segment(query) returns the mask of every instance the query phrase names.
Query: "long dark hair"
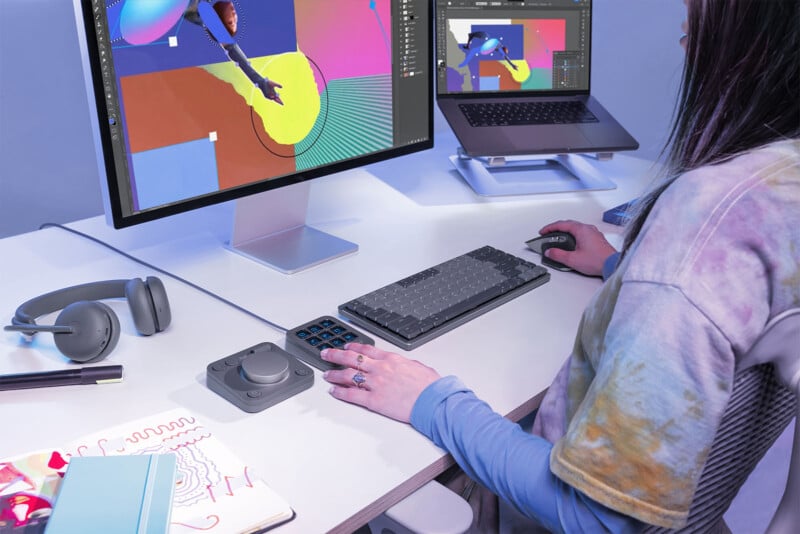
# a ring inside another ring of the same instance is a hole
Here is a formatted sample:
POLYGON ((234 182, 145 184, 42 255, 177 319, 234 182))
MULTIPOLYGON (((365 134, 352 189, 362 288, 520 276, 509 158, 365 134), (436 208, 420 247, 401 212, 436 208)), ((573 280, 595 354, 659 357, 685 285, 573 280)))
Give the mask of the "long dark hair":
POLYGON ((672 130, 662 153, 664 160, 664 175, 658 185, 636 203, 636 212, 628 226, 623 249, 627 250, 639 233, 656 200, 683 173, 702 166, 719 163, 741 153, 780 139, 800 137, 800 2, 796 0, 688 0, 686 58, 672 130))

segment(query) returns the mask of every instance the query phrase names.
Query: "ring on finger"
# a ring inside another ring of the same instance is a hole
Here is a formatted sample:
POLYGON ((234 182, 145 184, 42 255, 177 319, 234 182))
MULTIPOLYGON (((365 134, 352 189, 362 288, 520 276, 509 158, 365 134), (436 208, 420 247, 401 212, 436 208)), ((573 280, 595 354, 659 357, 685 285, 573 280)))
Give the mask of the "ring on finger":
POLYGON ((366 376, 360 371, 355 374, 352 378, 353 383, 359 388, 363 388, 366 382, 366 376))
POLYGON ((356 358, 357 363, 356 368, 358 372, 361 372, 362 371, 361 366, 364 360, 364 356, 362 354, 358 354, 357 359, 356 358))

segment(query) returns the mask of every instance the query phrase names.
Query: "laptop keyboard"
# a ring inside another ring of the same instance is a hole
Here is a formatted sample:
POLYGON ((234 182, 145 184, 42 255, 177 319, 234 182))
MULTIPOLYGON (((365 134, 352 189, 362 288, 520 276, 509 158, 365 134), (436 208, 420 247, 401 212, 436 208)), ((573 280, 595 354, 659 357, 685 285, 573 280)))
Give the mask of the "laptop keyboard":
POLYGON ((406 350, 410 350, 548 281, 551 275, 545 268, 489 246, 484 246, 366 294, 339 306, 339 312, 356 324, 406 350))
POLYGON ((518 125, 565 124, 598 122, 598 120, 581 101, 550 101, 548 102, 505 102, 483 103, 469 103, 459 104, 459 106, 472 127, 518 125))

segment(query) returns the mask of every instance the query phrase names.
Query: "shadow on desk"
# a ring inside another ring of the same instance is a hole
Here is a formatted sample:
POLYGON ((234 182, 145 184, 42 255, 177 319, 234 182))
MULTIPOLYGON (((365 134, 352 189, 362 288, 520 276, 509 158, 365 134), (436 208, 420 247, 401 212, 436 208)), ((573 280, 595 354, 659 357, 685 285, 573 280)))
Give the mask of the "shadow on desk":
MULTIPOLYGON (((531 195, 482 196, 475 193, 451 163, 446 149, 434 149, 404 156, 400 164, 396 161, 377 163, 364 168, 374 176, 421 206, 439 206, 469 204, 512 202, 535 197, 550 200, 571 199, 580 198, 585 199, 587 195, 602 194, 603 192, 566 192, 531 195)), ((625 185, 629 182, 641 183, 640 178, 644 175, 653 175, 652 162, 629 156, 617 154, 609 161, 599 161, 588 158, 587 161, 603 175, 617 184, 617 189, 626 189, 625 185)), ((536 179, 534 170, 527 173, 516 173, 515 180, 526 174, 530 174, 532 180, 536 179)))

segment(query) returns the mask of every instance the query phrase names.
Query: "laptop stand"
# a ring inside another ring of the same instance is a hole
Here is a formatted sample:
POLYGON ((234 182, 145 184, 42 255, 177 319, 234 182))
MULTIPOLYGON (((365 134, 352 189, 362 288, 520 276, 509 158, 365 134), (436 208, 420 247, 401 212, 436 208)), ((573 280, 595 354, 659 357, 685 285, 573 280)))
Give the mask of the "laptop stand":
POLYGON ((490 157, 469 157, 460 146, 457 155, 450 156, 450 160, 465 180, 478 195, 488 196, 514 195, 615 189, 616 185, 605 177, 585 160, 589 157, 602 161, 610 159, 613 153, 581 154, 566 154, 490 157))

